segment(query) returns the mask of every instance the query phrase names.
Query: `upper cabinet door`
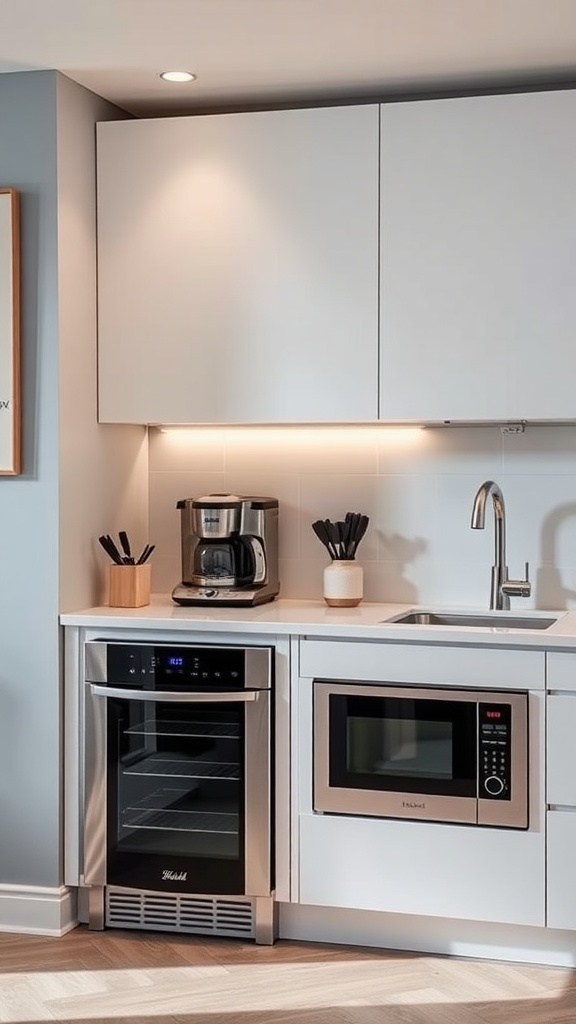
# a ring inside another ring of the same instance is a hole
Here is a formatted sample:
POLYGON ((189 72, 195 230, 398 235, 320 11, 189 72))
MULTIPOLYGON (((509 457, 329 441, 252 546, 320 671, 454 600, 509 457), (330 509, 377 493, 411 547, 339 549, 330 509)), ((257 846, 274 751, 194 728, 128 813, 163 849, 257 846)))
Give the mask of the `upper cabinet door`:
POLYGON ((555 91, 386 104, 382 109, 381 215, 381 418, 404 420, 576 420, 576 91, 555 91))
POLYGON ((98 130, 99 417, 101 422, 175 423, 253 423, 375 420, 378 414, 378 172, 379 106, 365 105, 102 123, 98 130))

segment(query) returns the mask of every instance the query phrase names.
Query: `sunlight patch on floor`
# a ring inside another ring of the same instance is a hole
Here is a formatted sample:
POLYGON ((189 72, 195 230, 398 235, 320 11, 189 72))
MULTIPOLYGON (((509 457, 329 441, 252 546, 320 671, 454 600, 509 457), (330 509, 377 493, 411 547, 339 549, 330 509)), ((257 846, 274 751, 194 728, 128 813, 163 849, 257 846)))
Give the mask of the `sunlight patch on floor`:
POLYGON ((323 1009, 333 1007, 435 1006, 539 999, 552 1001, 559 993, 549 994, 519 970, 509 994, 503 993, 503 985, 482 966, 471 962, 465 976, 459 977, 457 998, 453 995, 451 962, 447 959, 432 966, 430 960, 374 961, 362 959, 357 961, 204 966, 15 973, 0 975, 0 1020, 14 1024, 33 1021, 101 1020, 120 1015, 129 1021, 131 1017, 194 1013, 236 1013, 323 1009))

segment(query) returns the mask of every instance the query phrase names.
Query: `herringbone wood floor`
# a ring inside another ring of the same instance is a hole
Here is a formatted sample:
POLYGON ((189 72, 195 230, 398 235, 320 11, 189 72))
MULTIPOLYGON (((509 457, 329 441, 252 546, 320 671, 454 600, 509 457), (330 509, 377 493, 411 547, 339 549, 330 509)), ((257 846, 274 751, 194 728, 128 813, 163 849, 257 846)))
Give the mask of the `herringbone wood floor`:
POLYGON ((233 940, 109 930, 100 934, 81 927, 58 939, 0 934, 0 1022, 64 1021, 91 1024, 278 1024, 576 1024, 576 975, 568 969, 518 965, 287 941, 268 948, 233 940))

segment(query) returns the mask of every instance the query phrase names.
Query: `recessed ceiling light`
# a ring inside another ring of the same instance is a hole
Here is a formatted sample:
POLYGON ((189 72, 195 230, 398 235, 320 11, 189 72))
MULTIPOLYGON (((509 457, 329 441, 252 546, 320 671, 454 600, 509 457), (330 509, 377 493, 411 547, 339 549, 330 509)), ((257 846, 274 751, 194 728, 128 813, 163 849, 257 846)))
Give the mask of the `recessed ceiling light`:
POLYGON ((183 71, 167 71, 160 74, 160 77, 164 80, 169 82, 184 83, 195 81, 197 77, 195 74, 183 71))

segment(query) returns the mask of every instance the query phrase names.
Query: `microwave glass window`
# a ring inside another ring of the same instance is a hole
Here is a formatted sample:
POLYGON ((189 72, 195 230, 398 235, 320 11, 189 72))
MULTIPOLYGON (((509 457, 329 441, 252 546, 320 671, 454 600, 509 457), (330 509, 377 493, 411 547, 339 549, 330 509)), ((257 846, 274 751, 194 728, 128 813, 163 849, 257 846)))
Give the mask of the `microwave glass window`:
POLYGON ((347 769, 351 774, 362 773, 391 776, 400 779, 404 778, 451 779, 453 775, 453 725, 451 721, 423 721, 400 719, 376 719, 350 715, 347 724, 347 769))
POLYGON ((347 788, 463 796, 475 796, 477 783, 477 708, 474 702, 413 698, 329 694, 329 786, 347 788))

